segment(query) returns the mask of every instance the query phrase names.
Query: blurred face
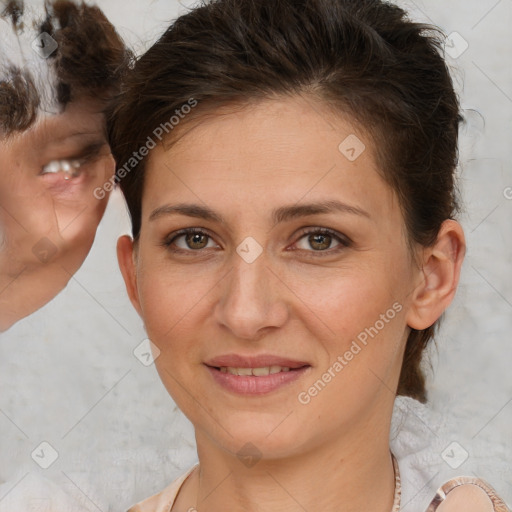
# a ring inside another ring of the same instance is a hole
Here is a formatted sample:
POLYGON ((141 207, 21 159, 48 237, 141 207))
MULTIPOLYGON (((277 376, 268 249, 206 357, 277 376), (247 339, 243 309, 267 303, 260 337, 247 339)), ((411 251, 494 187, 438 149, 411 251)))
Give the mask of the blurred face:
POLYGON ((80 83, 86 84, 82 76, 99 70, 87 68, 87 58, 80 66, 75 57, 80 52, 81 30, 101 29, 105 34, 98 47, 109 55, 98 62, 100 73, 107 73, 106 59, 111 59, 121 47, 121 43, 100 11, 68 2, 46 2, 40 5, 24 5, 20 2, 7 2, 0 14, 0 81, 2 101, 0 111, 0 332, 41 307, 62 290, 84 261, 93 243, 97 227, 104 212, 112 185, 115 164, 106 140, 102 110, 105 106, 93 90, 81 93, 79 87, 65 78, 66 73, 72 72, 80 83), (66 37, 70 30, 77 38, 66 37), (63 101, 69 92, 71 102, 63 101))
POLYGON ((94 193, 95 189, 104 185, 114 172, 115 165, 104 132, 104 117, 97 102, 89 100, 78 100, 68 104, 63 113, 42 118, 27 129, 0 140, 0 282, 2 290, 0 294, 0 331, 44 305, 62 290, 84 261, 93 243, 97 227, 106 208, 108 193, 99 200, 94 193))
MULTIPOLYGON (((53 212, 61 232, 67 231, 91 243, 98 224, 104 211, 108 197, 98 200, 93 193, 95 188, 104 184, 114 171, 114 164, 104 132, 104 119, 100 105, 93 101, 84 99, 68 104, 65 111, 61 114, 44 118, 23 132, 18 132, 5 139, 0 140, 0 176, 1 186, 5 196, 12 198, 12 203, 17 204, 29 198, 33 201, 43 196, 53 201, 53 212), (83 216, 89 221, 84 225, 81 221, 83 216), (74 222, 79 216, 80 221, 74 222)), ((30 212, 26 211, 25 219, 30 217, 30 212)), ((23 222, 23 217, 18 220, 23 222)))
POLYGON ((360 427, 391 414, 408 329, 409 300, 417 274, 406 245, 404 224, 397 198, 378 173, 371 140, 346 119, 331 116, 321 105, 298 98, 264 103, 202 121, 167 151, 159 145, 149 155, 142 205, 142 230, 133 256, 135 289, 132 298, 143 319, 150 339, 161 351, 155 362, 165 387, 195 426, 198 437, 234 453, 247 443, 255 444, 266 458, 292 456, 344 435, 356 436, 360 427))

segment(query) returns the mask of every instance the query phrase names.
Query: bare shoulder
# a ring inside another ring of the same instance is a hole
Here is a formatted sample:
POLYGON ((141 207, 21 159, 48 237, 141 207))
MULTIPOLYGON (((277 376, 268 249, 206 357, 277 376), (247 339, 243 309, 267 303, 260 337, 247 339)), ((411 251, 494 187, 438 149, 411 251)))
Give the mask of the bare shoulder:
POLYGON ((434 499, 429 506, 426 512, 456 512, 463 510, 466 512, 510 512, 510 510, 502 499, 498 496, 496 492, 488 483, 481 479, 470 477, 457 477, 444 484, 438 491, 434 499))

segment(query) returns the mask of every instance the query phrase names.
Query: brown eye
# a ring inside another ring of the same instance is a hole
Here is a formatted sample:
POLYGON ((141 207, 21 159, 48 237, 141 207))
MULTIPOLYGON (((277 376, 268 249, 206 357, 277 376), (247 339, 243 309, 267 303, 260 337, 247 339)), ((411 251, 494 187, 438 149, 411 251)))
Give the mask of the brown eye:
POLYGON ((326 228, 317 228, 317 229, 304 232, 296 243, 300 250, 312 253, 325 253, 326 255, 341 251, 351 245, 350 241, 341 235, 326 228), (333 242, 336 242, 336 246, 332 247, 333 242))
POLYGON ((332 241, 332 237, 328 234, 314 234, 308 236, 308 241, 313 249, 317 250, 321 250, 328 249, 332 241))
POLYGON ((185 241, 187 245, 190 249, 200 249, 204 248, 207 244, 208 240, 208 235, 196 233, 185 234, 185 241))
POLYGON ((209 242, 212 241, 211 236, 206 233, 205 231, 198 228, 187 228, 174 233, 168 236, 162 245, 174 252, 190 253, 195 251, 198 252, 207 247, 209 242))

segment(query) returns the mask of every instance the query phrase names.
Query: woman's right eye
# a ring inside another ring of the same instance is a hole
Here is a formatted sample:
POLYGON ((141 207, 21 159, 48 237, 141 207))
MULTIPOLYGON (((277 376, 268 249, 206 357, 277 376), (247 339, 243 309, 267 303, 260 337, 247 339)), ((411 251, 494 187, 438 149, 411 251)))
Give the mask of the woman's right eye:
POLYGON ((172 234, 167 237, 163 244, 166 247, 173 252, 196 252, 207 247, 208 241, 212 237, 203 230, 196 228, 187 228, 172 234), (181 239, 182 241, 181 245, 176 242, 181 239))

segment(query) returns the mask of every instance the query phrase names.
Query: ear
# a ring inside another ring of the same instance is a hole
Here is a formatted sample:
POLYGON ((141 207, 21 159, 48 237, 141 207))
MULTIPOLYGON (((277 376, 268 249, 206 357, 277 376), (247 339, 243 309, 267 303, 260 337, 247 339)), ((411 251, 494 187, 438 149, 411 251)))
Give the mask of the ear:
POLYGON ((454 298, 459 281, 462 264, 466 250, 464 233, 460 224, 453 220, 447 220, 442 224, 435 246, 424 249, 423 256, 423 264, 421 269, 420 282, 413 291, 411 306, 407 316, 407 322, 410 327, 417 330, 423 330, 434 324, 448 307, 454 298))
POLYGON ((118 240, 117 245, 117 254, 119 267, 123 276, 128 295, 132 304, 142 318, 142 310, 138 294, 137 277, 135 261, 136 257, 136 250, 132 238, 126 235, 122 235, 118 240))

